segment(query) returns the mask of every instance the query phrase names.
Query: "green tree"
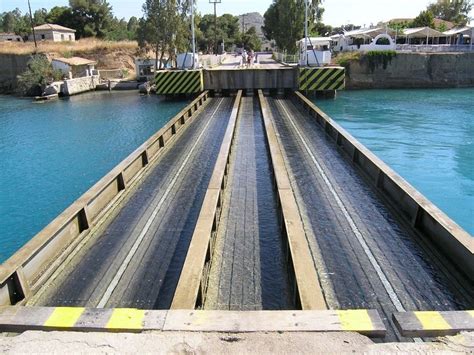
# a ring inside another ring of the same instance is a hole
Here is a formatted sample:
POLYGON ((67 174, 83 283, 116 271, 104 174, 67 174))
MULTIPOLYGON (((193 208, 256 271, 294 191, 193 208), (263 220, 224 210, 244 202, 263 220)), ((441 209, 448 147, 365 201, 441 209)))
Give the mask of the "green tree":
POLYGON ((191 6, 191 0, 146 0, 143 6, 144 17, 140 19, 137 36, 140 47, 145 48, 149 46, 153 48, 155 52, 155 59, 160 69, 166 52, 168 55, 168 60, 174 60, 177 53, 187 50, 190 44, 190 24, 189 17, 191 6), (159 56, 161 60, 158 62, 159 56))
POLYGON ((437 28, 438 31, 443 32, 447 31, 448 29, 445 23, 440 23, 437 28))
POLYGON ((262 45, 261 41, 257 34, 255 26, 251 26, 245 33, 241 35, 239 43, 241 47, 245 48, 247 50, 251 50, 258 51, 261 49, 261 45, 262 45))
POLYGON ((224 42, 226 50, 228 50, 240 40, 239 25, 239 18, 230 14, 224 14, 218 17, 217 18, 217 32, 216 34, 215 27, 216 29, 214 15, 210 14, 207 14, 198 19, 198 29, 200 30, 201 34, 198 39, 198 46, 200 50, 210 53, 214 51, 216 47, 215 39, 217 39, 218 44, 224 42))
POLYGON ((471 19, 469 16, 470 11, 474 8, 474 1, 470 0, 437 0, 436 2, 429 5, 427 10, 433 13, 434 17, 440 19, 453 22, 459 26, 463 26, 467 24, 471 19))
POLYGON ((70 0, 69 2, 72 13, 72 20, 73 24, 72 28, 76 29, 76 37, 79 38, 95 36, 101 38, 105 37, 113 19, 112 12, 112 8, 106 0, 70 0))
POLYGON ((28 35, 31 31, 30 21, 28 15, 22 15, 21 11, 17 7, 15 10, 3 13, 1 17, 1 30, 4 32, 14 33, 23 37, 28 35))
MULTIPOLYGON (((264 26, 262 29, 264 34, 268 40, 275 40, 276 44, 280 50, 286 50, 292 53, 296 53, 296 42, 304 36, 305 0, 274 0, 264 15, 264 26)), ((308 23, 308 29, 310 34, 316 32, 315 27, 315 23, 321 19, 324 10, 320 5, 321 0, 309 0, 308 23)))
POLYGON ((46 17, 46 23, 51 23, 60 25, 71 28, 74 28, 74 22, 72 16, 72 11, 70 7, 66 6, 54 6, 49 12, 46 17))
POLYGON ((428 10, 420 12, 420 13, 412 22, 410 27, 427 27, 434 28, 435 26, 434 21, 434 17, 432 12, 428 10))
POLYGON ((129 20, 127 24, 127 29, 131 34, 134 40, 135 39, 136 39, 137 32, 139 24, 138 19, 134 16, 132 16, 129 20))
POLYGON ((112 18, 108 26, 108 28, 105 34, 105 39, 114 41, 129 40, 131 36, 128 30, 128 23, 123 17, 120 21, 116 18, 112 18))
POLYGON ((35 11, 33 15, 33 21, 35 26, 41 25, 47 23, 46 19, 47 19, 48 12, 47 9, 43 8, 35 11))

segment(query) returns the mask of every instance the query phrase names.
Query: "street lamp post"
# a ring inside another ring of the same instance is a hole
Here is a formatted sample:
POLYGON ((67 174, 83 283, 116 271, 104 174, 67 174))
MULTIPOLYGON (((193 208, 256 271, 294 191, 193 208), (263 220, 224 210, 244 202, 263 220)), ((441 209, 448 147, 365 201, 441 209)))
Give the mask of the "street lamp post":
POLYGON ((194 6, 195 0, 192 0, 191 5, 191 19, 192 37, 192 51, 193 55, 192 60, 192 69, 195 69, 195 51, 196 53, 195 44, 195 34, 194 15, 194 6))
POLYGON ((304 31, 305 35, 304 44, 304 56, 305 64, 307 67, 308 63, 307 44, 308 34, 308 0, 305 0, 305 24, 304 31))
POLYGON ((217 22, 216 5, 217 3, 221 3, 221 0, 209 0, 209 4, 210 3, 214 5, 214 20, 215 38, 215 53, 217 56, 218 52, 217 33, 217 22))

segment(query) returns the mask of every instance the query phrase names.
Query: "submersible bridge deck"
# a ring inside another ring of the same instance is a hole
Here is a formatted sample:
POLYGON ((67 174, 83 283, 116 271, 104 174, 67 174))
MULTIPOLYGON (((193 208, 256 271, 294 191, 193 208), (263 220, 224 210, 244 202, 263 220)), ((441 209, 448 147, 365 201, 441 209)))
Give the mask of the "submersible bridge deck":
MULTIPOLYGON (((272 96, 267 90, 229 90, 213 96, 206 90, 74 203, 0 267, 0 331, 47 330, 110 331, 208 331, 231 332, 274 331, 353 331, 391 341, 421 341, 426 338, 474 329, 473 239, 443 213, 298 91, 272 96)), ((194 88, 192 80, 182 74, 167 86, 194 88)), ((326 74, 302 73, 307 76, 326 74)))

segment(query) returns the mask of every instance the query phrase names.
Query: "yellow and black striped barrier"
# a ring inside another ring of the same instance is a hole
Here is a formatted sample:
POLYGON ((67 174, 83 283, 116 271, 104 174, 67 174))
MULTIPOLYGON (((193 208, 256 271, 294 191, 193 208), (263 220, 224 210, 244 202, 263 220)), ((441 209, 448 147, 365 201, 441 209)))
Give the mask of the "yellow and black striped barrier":
POLYGON ((159 70, 155 75, 155 80, 156 92, 158 95, 181 94, 191 94, 203 91, 203 78, 201 70, 159 70))
POLYGON ((386 329, 377 311, 373 310, 344 310, 298 311, 225 311, 201 310, 144 310, 124 308, 109 309, 105 308, 59 307, 34 307, 8 306, 0 308, 0 332, 21 332, 29 330, 39 330, 46 331, 59 330, 70 331, 137 332, 154 330, 159 331, 247 332, 264 331, 308 331, 335 332, 352 331, 374 337, 385 337, 386 329))
POLYGON ((406 312, 394 313, 393 318, 394 322, 402 335, 408 337, 431 337, 453 335, 461 331, 474 331, 474 310, 467 310, 465 311, 424 311, 406 312))
POLYGON ((317 91, 340 90, 345 89, 345 68, 341 67, 317 67, 313 68, 299 68, 298 85, 300 91, 317 91))

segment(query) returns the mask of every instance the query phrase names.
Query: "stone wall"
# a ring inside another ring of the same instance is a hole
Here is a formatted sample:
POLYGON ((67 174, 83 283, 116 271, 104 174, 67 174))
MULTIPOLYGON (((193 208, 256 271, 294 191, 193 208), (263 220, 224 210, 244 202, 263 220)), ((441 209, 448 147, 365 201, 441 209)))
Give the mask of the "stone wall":
POLYGON ((474 53, 397 53, 396 57, 392 58, 389 62, 385 69, 381 63, 374 68, 371 68, 368 60, 351 61, 347 68, 346 79, 346 89, 353 89, 407 88, 433 88, 456 87, 470 87, 474 86, 474 53))
POLYGON ((30 55, 1 54, 0 55, 0 94, 10 93, 14 91, 16 87, 16 77, 27 69, 27 63, 30 58, 30 55))
POLYGON ((99 75, 95 75, 91 76, 83 77, 65 80, 62 90, 63 90, 63 94, 67 96, 76 94, 88 91, 94 90, 99 82, 99 75))

